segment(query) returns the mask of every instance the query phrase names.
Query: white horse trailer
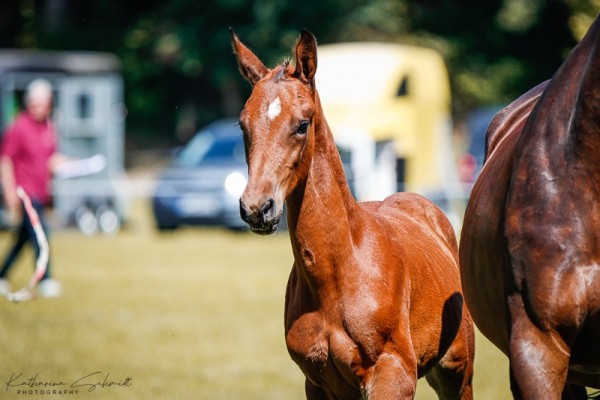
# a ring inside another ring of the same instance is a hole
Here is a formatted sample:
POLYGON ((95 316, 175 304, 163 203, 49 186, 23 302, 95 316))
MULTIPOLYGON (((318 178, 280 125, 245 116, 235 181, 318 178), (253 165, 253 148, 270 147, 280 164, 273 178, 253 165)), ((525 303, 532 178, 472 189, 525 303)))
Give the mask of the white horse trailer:
POLYGON ((63 179, 55 178, 53 182, 53 205, 57 223, 61 225, 76 223, 85 234, 92 234, 98 232, 115 233, 126 218, 127 203, 126 188, 126 177, 124 169, 124 137, 126 110, 123 97, 123 82, 120 72, 120 61, 113 54, 90 52, 63 52, 16 50, 0 50, 0 129, 2 134, 23 106, 23 94, 27 86, 33 79, 44 78, 52 84, 54 93, 53 117, 59 137, 59 151, 66 156, 80 160, 101 154, 106 161, 106 166, 101 171, 88 175, 63 179))

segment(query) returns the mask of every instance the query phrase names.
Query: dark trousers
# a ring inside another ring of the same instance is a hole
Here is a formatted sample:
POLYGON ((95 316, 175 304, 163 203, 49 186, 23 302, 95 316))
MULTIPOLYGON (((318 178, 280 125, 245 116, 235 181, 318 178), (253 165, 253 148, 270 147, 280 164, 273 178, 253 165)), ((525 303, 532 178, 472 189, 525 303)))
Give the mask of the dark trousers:
MULTIPOLYGON (((40 249, 33 226, 24 208, 22 210, 22 221, 16 232, 15 241, 11 249, 5 259, 0 270, 0 279, 4 279, 12 267, 25 244, 29 242, 33 247, 35 253, 36 261, 40 254, 40 249)), ((42 227, 48 239, 48 231, 45 216, 44 205, 32 199, 32 205, 38 214, 42 227)), ((48 261, 47 269, 42 279, 50 278, 50 262, 48 261)))

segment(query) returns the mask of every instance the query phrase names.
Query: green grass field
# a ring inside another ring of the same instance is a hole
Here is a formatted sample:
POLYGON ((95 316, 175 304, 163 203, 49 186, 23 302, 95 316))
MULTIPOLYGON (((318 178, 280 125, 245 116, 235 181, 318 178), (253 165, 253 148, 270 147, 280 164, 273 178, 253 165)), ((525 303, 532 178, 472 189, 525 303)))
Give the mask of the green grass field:
MULTIPOLYGON (((169 234, 158 234, 152 227, 146 205, 136 207, 128 226, 116 236, 86 237, 74 230, 54 231, 51 238, 54 275, 64 284, 64 295, 56 299, 40 299, 19 304, 0 301, 1 322, 0 337, 0 398, 180 399, 303 399, 303 376, 288 356, 283 337, 283 313, 285 286, 292 260, 287 232, 265 237, 216 229, 186 229, 169 234), (50 391, 50 394, 18 394, 19 390, 50 391), (66 395, 59 390, 78 390, 77 394, 66 395)), ((507 360, 480 335, 477 344, 475 387, 476 399, 509 399, 507 360)), ((15 287, 25 284, 32 271, 33 260, 29 251, 14 269, 11 280, 15 287)), ((417 399, 436 399, 424 380, 419 383, 417 399)), ((0 251, 2 255, 10 243, 8 231, 0 234, 0 251)))

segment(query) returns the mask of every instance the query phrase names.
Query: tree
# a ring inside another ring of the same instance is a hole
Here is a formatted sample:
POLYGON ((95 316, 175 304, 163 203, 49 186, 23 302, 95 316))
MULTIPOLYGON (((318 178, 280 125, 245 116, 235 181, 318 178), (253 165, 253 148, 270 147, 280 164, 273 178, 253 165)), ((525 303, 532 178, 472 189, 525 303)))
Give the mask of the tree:
POLYGON ((585 31, 599 10, 597 0, 492 0, 478 3, 464 0, 307 0, 297 3, 280 0, 214 0, 207 2, 192 0, 146 0, 86 2, 71 0, 24 0, 17 2, 3 2, 0 6, 0 45, 65 50, 97 50, 115 52, 122 59, 128 109, 128 137, 143 146, 186 140, 201 125, 219 117, 237 115, 250 89, 239 75, 229 42, 228 26, 232 26, 269 66, 287 57, 301 27, 311 30, 322 43, 356 40, 403 42, 437 48, 444 56, 448 65, 452 84, 454 113, 459 118, 474 107, 487 104, 507 103, 536 84, 550 77, 585 31))
POLYGON ((577 43, 569 27, 569 20, 572 11, 565 2, 536 0, 499 0, 476 3, 463 1, 425 2, 411 7, 416 36, 430 42, 444 54, 451 72, 456 115, 461 116, 475 106, 490 104, 506 104, 539 83, 550 78, 562 62, 570 49, 577 43))

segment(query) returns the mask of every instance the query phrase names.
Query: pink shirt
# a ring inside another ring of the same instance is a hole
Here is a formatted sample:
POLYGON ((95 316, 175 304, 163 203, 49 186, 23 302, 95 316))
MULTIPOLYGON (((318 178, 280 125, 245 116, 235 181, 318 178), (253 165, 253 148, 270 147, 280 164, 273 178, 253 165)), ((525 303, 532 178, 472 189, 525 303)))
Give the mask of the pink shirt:
POLYGON ((27 112, 20 113, 13 123, 6 131, 3 137, 0 152, 1 156, 7 156, 12 160, 16 184, 22 187, 32 199, 47 204, 51 197, 50 191, 51 183, 51 173, 48 162, 57 149, 57 138, 53 125, 50 121, 38 122, 32 119, 27 112))

